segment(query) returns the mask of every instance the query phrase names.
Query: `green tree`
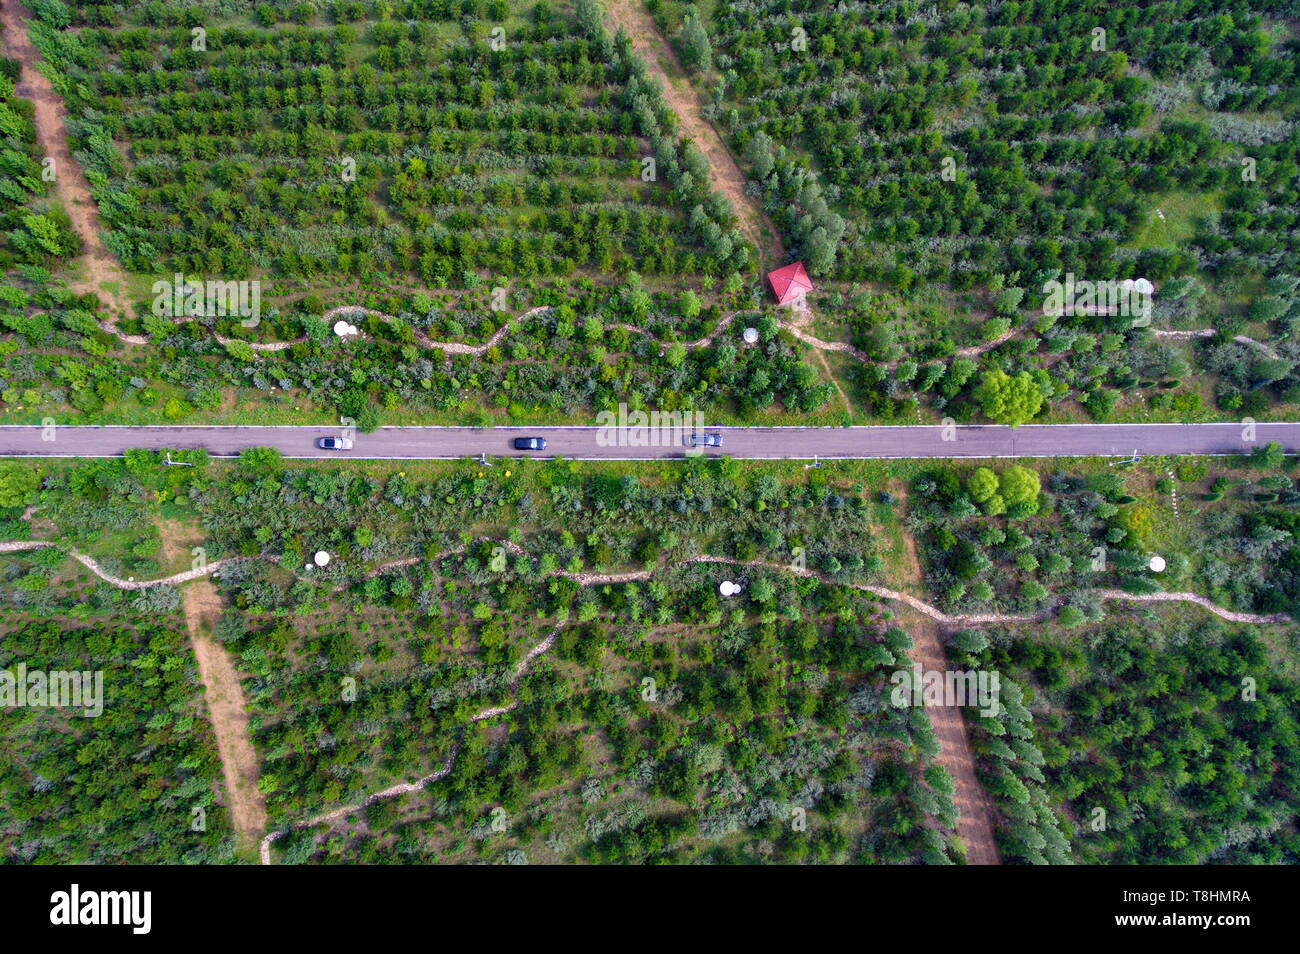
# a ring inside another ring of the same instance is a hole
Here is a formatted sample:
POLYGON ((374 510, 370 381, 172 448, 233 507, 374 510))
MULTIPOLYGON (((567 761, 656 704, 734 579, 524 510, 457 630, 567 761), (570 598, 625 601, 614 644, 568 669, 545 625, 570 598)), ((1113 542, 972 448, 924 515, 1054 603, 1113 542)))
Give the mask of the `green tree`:
POLYGON ((249 343, 238 340, 230 339, 223 342, 223 346, 227 353, 233 358, 239 361, 250 362, 256 359, 256 353, 249 343))
POLYGON ((997 315, 1008 316, 1014 315, 1022 302, 1025 293, 1023 288, 1007 288, 1000 291, 995 300, 994 309, 997 315))
POLYGON ((974 391, 974 397, 981 405, 986 416, 998 423, 1016 427, 1034 417, 1042 407, 1043 397, 1037 383, 1027 371, 1022 371, 1012 377, 999 368, 984 372, 980 383, 974 391))
POLYGON ((694 291, 688 289, 679 297, 679 308, 683 317, 691 320, 700 314, 701 304, 700 300, 694 291))
POLYGON ((683 26, 679 37, 683 64, 689 71, 697 73, 709 70, 712 64, 712 49, 707 30, 699 19, 698 12, 693 5, 685 10, 683 26))
POLYGON ((0 463, 0 507, 22 507, 32 502, 39 483, 39 479, 33 467, 19 463, 0 463))
POLYGON ((1041 488, 1039 475, 1031 469, 1018 465, 1011 465, 1000 475, 999 482, 1000 494, 1008 506, 1026 505, 1035 502, 1041 488))
POLYGON ((968 480, 967 490, 970 496, 976 503, 981 503, 987 500, 997 492, 999 487, 998 477, 991 469, 984 467, 977 467, 968 480))
POLYGON ((1279 470, 1284 462, 1284 454, 1282 446, 1277 442, 1269 442, 1264 445, 1255 447, 1250 453, 1250 460, 1253 465, 1268 470, 1279 470))
POLYGON ((1086 618, 1084 613, 1076 607, 1067 605, 1062 607, 1058 615, 1058 620, 1062 626, 1069 628, 1075 627, 1085 621, 1086 618))
POLYGON ((1049 594, 1045 587, 1041 584, 1034 580, 1024 581, 1021 587, 1021 595, 1027 602, 1035 604, 1040 603, 1046 599, 1049 594))
POLYGON ((954 633, 952 639, 954 645, 963 651, 973 654, 979 653, 988 647, 989 643, 987 638, 979 631, 966 629, 954 633))

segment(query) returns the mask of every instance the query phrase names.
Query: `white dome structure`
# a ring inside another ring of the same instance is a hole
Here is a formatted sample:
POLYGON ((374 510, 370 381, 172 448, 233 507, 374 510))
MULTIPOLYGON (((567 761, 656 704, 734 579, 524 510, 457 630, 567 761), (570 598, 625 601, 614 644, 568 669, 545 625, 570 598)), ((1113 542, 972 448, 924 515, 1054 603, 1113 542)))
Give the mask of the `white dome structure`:
POLYGON ((741 586, 731 581, 723 580, 719 587, 720 595, 727 596, 731 596, 741 592, 741 586))
POLYGON ((1163 572, 1166 568, 1167 563, 1163 557, 1157 555, 1151 557, 1149 563, 1150 571, 1158 573, 1163 572))
POLYGON ((313 559, 316 566, 323 568, 328 565, 331 559, 330 554, 324 550, 316 552, 313 559))
POLYGON ((759 332, 757 328, 751 327, 746 327, 743 332, 742 335, 744 342, 751 345, 757 343, 759 339, 759 332))

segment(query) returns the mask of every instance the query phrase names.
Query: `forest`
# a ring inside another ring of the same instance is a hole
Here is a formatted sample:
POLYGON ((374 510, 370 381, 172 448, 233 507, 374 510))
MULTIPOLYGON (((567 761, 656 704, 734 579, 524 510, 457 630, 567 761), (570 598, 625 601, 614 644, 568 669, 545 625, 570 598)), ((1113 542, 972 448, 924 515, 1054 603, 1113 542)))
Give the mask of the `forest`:
POLYGON ((30 671, 99 671, 104 681, 103 714, 88 719, 64 710, 4 706, 0 713, 0 858, 4 864, 229 864, 235 853, 225 810, 218 801, 219 764, 212 733, 201 706, 194 662, 181 625, 125 610, 86 626, 55 610, 39 620, 12 606, 5 606, 0 667, 11 673, 19 661, 30 671))
MULTIPOLYGON (((9 475, 12 537, 52 532, 110 573, 154 577, 175 567, 159 560, 158 520, 196 518, 205 526, 205 554, 229 603, 214 632, 243 670, 270 824, 296 823, 397 780, 432 771, 450 757, 456 770, 418 799, 373 806, 358 832, 317 846, 303 827, 276 844, 284 860, 387 861, 484 856, 509 861, 516 852, 586 861, 759 860, 951 863, 962 855, 952 835, 951 779, 931 761, 938 748, 924 711, 889 705, 887 675, 912 643, 874 596, 782 572, 785 561, 846 580, 880 571, 869 527, 892 522, 889 506, 854 494, 855 480, 783 467, 748 476, 732 461, 700 462, 676 476, 633 464, 623 476, 561 461, 490 475, 462 464, 351 473, 281 462, 273 453, 251 452, 234 465, 183 455, 193 467, 166 467, 158 454, 134 452, 123 461, 54 465, 36 481, 9 475), (733 606, 717 593, 717 567, 674 564, 706 549, 741 561, 771 556, 772 567, 733 568, 747 593, 733 606), (656 569, 645 581, 583 586, 584 574, 630 566, 656 569), (491 827, 494 808, 515 817, 504 839, 491 827), (327 567, 300 568, 321 547, 336 555, 327 567), (513 675, 532 648, 551 640, 522 678, 513 675), (343 531, 321 517, 342 508, 353 514, 343 531), (631 512, 640 512, 648 534, 626 533, 631 512), (733 529, 718 536, 714 513, 726 513, 733 529), (562 512, 567 530, 544 530, 562 512), (474 722, 474 713, 518 705, 474 722)), ((67 573, 64 552, 48 548, 6 558, 4 594, 18 612, 41 619, 75 612, 85 620, 113 619, 144 603, 166 614, 172 587, 130 592, 67 573)))
POLYGON ((1235 466, 1203 460, 1152 462, 1149 468, 1122 469, 1094 463, 1078 472, 1057 469, 1044 474, 1014 464, 996 473, 986 466, 928 469, 913 480, 907 524, 922 546, 928 588, 948 607, 1035 611, 1050 601, 1063 599, 1058 618, 1067 625, 1101 621, 1105 612, 1094 591, 1113 587, 1138 595, 1191 587, 1225 606, 1262 613, 1297 612, 1295 513, 1300 501, 1294 478, 1285 473, 1279 445, 1262 445, 1235 466), (1149 571, 1153 554, 1166 563, 1158 576, 1149 571))
POLYGON ((822 2, 713 8, 708 15, 666 0, 649 3, 745 172, 745 194, 726 197, 713 186, 718 172, 667 105, 661 85, 626 34, 611 30, 598 4, 472 2, 70 5, 45 0, 28 30, 70 112, 66 133, 102 218, 106 249, 126 271, 115 314, 103 289, 70 291, 60 269, 78 245, 41 176, 23 99, 12 98, 6 163, 21 170, 5 242, 13 266, 0 282, 1 412, 15 422, 62 415, 92 423, 157 423, 227 418, 303 422, 322 412, 369 422, 581 421, 617 405, 693 409, 733 422, 1110 421, 1284 418, 1300 405, 1300 351, 1291 336, 1300 314, 1300 272, 1296 260, 1296 36, 1276 9, 1166 2, 1132 13, 1031 3, 986 8, 946 2, 919 12, 911 1, 846 12, 822 2), (156 311, 146 288, 173 275, 263 282, 268 307, 258 321, 156 311), (736 202, 759 202, 783 238, 782 260, 804 259, 817 283, 806 320, 770 306, 761 270, 780 263, 740 237, 736 202), (1044 286, 1071 276, 1102 282, 1145 280, 1155 288, 1145 320, 1105 306, 1044 313, 1044 286), (340 344, 328 328, 340 314, 357 322, 358 336, 340 344), (740 343, 745 326, 761 330, 762 354, 740 343))
POLYGON ((501 416, 517 422, 554 420, 557 414, 583 421, 625 402, 631 409, 706 410, 749 417, 818 411, 834 392, 767 314, 703 304, 695 293, 651 293, 635 273, 613 290, 580 279, 569 291, 521 288, 504 300, 508 310, 494 309, 492 289, 435 296, 419 293, 373 299, 393 312, 393 319, 353 315, 361 336, 341 342, 322 319, 320 297, 308 294, 283 312, 273 308, 256 331, 261 335, 282 333, 293 342, 286 348, 254 352, 242 337, 239 317, 193 319, 179 323, 149 315, 124 329, 150 332, 156 345, 120 353, 116 338, 99 326, 97 296, 55 287, 0 286, 14 312, 0 312, 13 346, 0 360, 5 383, 0 399, 15 418, 39 421, 53 412, 87 423, 158 423, 218 419, 230 413, 301 420, 346 416, 368 431, 382 421, 480 423, 501 416), (760 337, 752 347, 743 342, 742 332, 752 322, 760 337), (430 342, 455 342, 446 349, 430 342))
POLYGON ((191 467, 165 467, 159 453, 133 452, 125 459, 0 472, 9 539, 56 538, 60 546, 5 556, 0 598, 35 633, 54 619, 88 625, 177 610, 176 587, 126 591, 89 575, 60 548, 74 547, 110 574, 152 579, 185 567, 160 554, 160 520, 195 521, 226 606, 213 632, 241 670, 276 860, 319 863, 488 862, 951 863, 965 860, 950 777, 925 708, 898 706, 889 689, 915 649, 919 620, 870 587, 908 574, 900 533, 917 535, 924 593, 946 610, 1050 610, 1038 625, 944 629, 950 661, 1003 674, 998 714, 967 710, 982 783, 993 798, 1004 862, 1282 859, 1294 855, 1294 835, 1280 819, 1292 786, 1259 754, 1255 771, 1196 775, 1144 757, 1152 787, 1139 782, 1116 738, 1127 719, 1148 735, 1189 720, 1202 734, 1228 687, 1249 674, 1274 719, 1242 710, 1211 743, 1266 752, 1294 745, 1294 666, 1270 673, 1261 660, 1294 652, 1300 629, 1230 627, 1194 608, 1129 606, 1099 592, 1192 588, 1247 608, 1291 607, 1285 574, 1260 575, 1261 561, 1286 565, 1295 544, 1258 526, 1281 527, 1294 504, 1270 447, 1251 460, 1184 463, 1177 514, 1160 463, 1100 472, 1080 461, 1057 472, 1019 462, 993 468, 846 462, 813 470, 781 463, 745 468, 724 458, 668 465, 517 461, 500 471, 474 462, 378 464, 338 469, 250 451, 235 463, 182 454, 191 467), (1133 665, 1156 680, 1144 694, 1174 698, 1171 679, 1207 687, 1190 709, 1152 701, 1141 715, 1116 694, 1133 665), (419 790, 360 806, 366 795, 417 777, 431 780, 419 790), (1138 565, 1152 549, 1168 555, 1168 580, 1138 565), (1233 790, 1260 792, 1258 811, 1242 813, 1233 790), (1221 646, 1242 664, 1217 663, 1208 646, 1221 646), (1104 808, 1111 827, 1090 829, 1093 808, 1104 808), (721 579, 739 581, 740 595, 719 594, 721 579), (1132 820, 1133 799, 1142 800, 1149 822, 1132 820), (1105 568, 1082 565, 1105 547, 1105 568))
POLYGON ((994 667, 1016 679, 1028 718, 974 719, 982 775, 999 803, 999 837, 1005 848, 1030 858, 1055 836, 1041 827, 1041 804, 1062 805, 1073 852, 1080 862, 1098 864, 1294 864, 1300 844, 1292 823, 1296 812, 1297 708, 1300 690, 1293 665, 1280 665, 1274 647, 1252 632, 1205 619, 1179 623, 1167 620, 1111 622, 1090 633, 1082 643, 1020 633, 962 631, 952 637, 957 659, 994 667))
POLYGON ((48 2, 33 39, 60 75, 58 83, 75 117, 68 128, 75 154, 95 185, 111 251, 129 271, 201 271, 237 278, 272 272, 305 283, 325 275, 336 284, 354 276, 418 277, 426 288, 459 285, 467 273, 525 278, 582 272, 708 273, 720 278, 748 267, 750 251, 735 233, 725 201, 711 193, 704 156, 673 136, 673 119, 628 47, 604 34, 598 8, 586 1, 564 10, 546 3, 408 1, 394 4, 327 3, 310 25, 295 24, 290 6, 258 5, 255 24, 213 27, 199 5, 146 3, 129 8, 86 5, 80 13, 48 2), (129 143, 129 161, 114 143, 129 143))
POLYGON ((991 418, 1007 424, 1042 414, 1070 420, 1167 415, 1170 420, 1217 412, 1257 415, 1293 407, 1299 395, 1293 327, 1300 316, 1297 209, 1300 144, 1297 38, 1284 3, 1159 2, 1132 9, 1099 3, 918 4, 910 0, 867 6, 808 0, 711 4, 708 15, 675 0, 648 0, 647 5, 679 54, 789 247, 822 282, 820 331, 858 346, 868 360, 846 372, 870 416, 907 421, 926 406, 956 418, 987 407, 973 392, 985 372, 1038 376, 1034 410, 991 418), (1044 283, 1070 276, 1102 281, 1145 279, 1156 287, 1155 313, 1141 325, 1126 315, 1090 308, 1056 319, 1042 311, 1044 283))
MULTIPOLYGON (((1155 0, 1151 3, 757 0, 32 0, 0 43, 0 424, 40 425, 162 425, 590 425, 600 412, 695 412, 711 426, 966 425, 1287 421, 1300 409, 1300 43, 1293 0, 1155 0), (172 282, 257 283, 255 315, 186 304, 172 282), (806 300, 777 306, 767 272, 799 260, 814 281, 806 300)), ((724 454, 641 461, 288 459, 262 446, 222 459, 202 450, 127 450, 121 457, 0 459, 0 699, 15 671, 100 673, 104 710, 90 719, 56 705, 0 705, 0 862, 7 864, 1295 864, 1300 685, 1300 485, 1282 444, 1243 440, 1244 453, 1210 458, 739 460, 724 454), (994 679, 993 703, 905 701, 924 667, 994 679)))

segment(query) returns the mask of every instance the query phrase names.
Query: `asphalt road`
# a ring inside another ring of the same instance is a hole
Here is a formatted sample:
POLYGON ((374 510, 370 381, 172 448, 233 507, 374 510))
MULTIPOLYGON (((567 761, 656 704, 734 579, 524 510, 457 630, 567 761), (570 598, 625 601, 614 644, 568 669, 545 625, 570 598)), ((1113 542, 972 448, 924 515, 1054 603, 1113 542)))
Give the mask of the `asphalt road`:
MULTIPOLYGON (((456 459, 467 457, 565 457, 577 459, 659 459, 685 456, 685 437, 694 431, 622 431, 590 427, 384 427, 372 433, 355 433, 351 452, 324 451, 315 447, 317 437, 341 435, 339 426, 32 426, 4 425, 0 427, 0 456, 67 457, 113 457, 129 449, 205 449, 215 456, 232 456, 252 446, 269 446, 293 458, 456 459), (519 436, 543 436, 548 444, 542 452, 515 452, 510 441, 519 436)), ((739 459, 993 458, 1158 455, 1222 455, 1248 453, 1253 447, 1277 440, 1287 453, 1300 453, 1300 423, 1219 424, 1083 424, 1027 425, 1015 429, 997 425, 942 426, 792 427, 709 427, 708 432, 723 435, 723 447, 706 449, 708 455, 726 454, 739 459)))

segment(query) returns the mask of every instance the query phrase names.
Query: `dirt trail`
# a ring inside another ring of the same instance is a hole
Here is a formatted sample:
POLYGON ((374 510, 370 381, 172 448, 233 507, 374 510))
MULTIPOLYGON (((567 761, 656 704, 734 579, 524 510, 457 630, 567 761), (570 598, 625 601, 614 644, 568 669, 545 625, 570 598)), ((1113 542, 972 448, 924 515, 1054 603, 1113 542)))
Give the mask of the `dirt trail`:
POLYGON ((812 346, 814 360, 820 365, 828 380, 834 387, 846 412, 851 414, 853 410, 851 402, 831 368, 823 352, 830 350, 845 352, 862 361, 868 360, 861 352, 844 342, 827 343, 805 331, 805 327, 812 321, 813 313, 806 296, 801 296, 788 306, 791 316, 788 322, 783 323, 783 327, 798 339, 812 346))
POLYGON ((1292 619, 1285 613, 1268 614, 1254 614, 1229 610, 1219 606, 1201 595, 1188 592, 1161 592, 1146 594, 1134 594, 1115 589, 1103 589, 1095 592, 1102 600, 1115 600, 1142 603, 1149 602, 1191 602, 1230 622, 1255 624, 1260 623, 1288 623, 1292 619))
MULTIPOLYGON (((941 749, 935 760, 952 776, 955 786, 953 801, 959 812, 956 830, 966 850, 967 863, 974 865, 999 865, 1000 861, 997 851, 992 822, 995 815, 992 800, 977 779, 974 760, 961 707, 954 706, 934 706, 926 708, 941 749)), ((913 638, 914 646, 911 656, 914 663, 920 663, 924 671, 946 672, 949 668, 938 625, 934 619, 922 613, 913 612, 906 628, 913 638)), ((903 538, 906 555, 906 585, 920 585, 922 572, 914 538, 904 530, 903 538)), ((907 511, 906 486, 898 488, 900 514, 907 511)))
MULTIPOLYGON (((239 847, 250 850, 257 845, 266 827, 266 815, 263 797, 258 790, 259 763, 250 738, 247 711, 238 674, 231 657, 211 634, 221 610, 221 599, 207 572, 190 579, 183 592, 183 610, 194 650, 220 757, 233 826, 239 847)), ((175 521, 167 521, 160 524, 165 560, 173 561, 187 552, 186 529, 175 521)))
MULTIPOLYGON (((747 567, 760 567, 817 579, 832 585, 840 585, 870 593, 884 599, 901 602, 943 625, 960 627, 1039 622, 1052 618, 1056 609, 1050 605, 1032 614, 983 613, 948 614, 910 594, 874 584, 838 581, 823 572, 770 561, 758 560, 744 561, 721 555, 701 554, 683 560, 680 565, 695 563, 716 563, 747 567)), ((206 566, 155 579, 141 581, 125 580, 108 573, 92 558, 51 541, 0 541, 0 553, 15 552, 46 547, 58 547, 110 584, 127 590, 184 583, 212 573, 223 565, 248 560, 276 561, 272 556, 233 557, 209 562, 206 566)), ((1096 590, 1101 599, 1122 602, 1192 602, 1228 621, 1252 624, 1281 624, 1291 622, 1291 617, 1284 613, 1256 614, 1228 610, 1197 594, 1186 592, 1177 592, 1137 595, 1118 590, 1096 590)), ((648 570, 638 570, 607 574, 561 571, 556 574, 584 585, 594 585, 650 580, 653 575, 671 567, 661 566, 648 570)), ((391 561, 387 566, 411 565, 420 561, 420 557, 391 561)), ((523 552, 508 541, 497 541, 512 552, 523 552)), ((464 550, 459 547, 431 559, 437 560, 464 550)))
MULTIPOLYGON (((21 73, 15 92, 33 103, 37 141, 44 154, 54 160, 55 188, 69 216, 74 231, 82 241, 85 277, 70 286, 79 293, 96 292, 121 318, 130 315, 127 299, 127 277, 100 239, 101 224, 87 179, 70 153, 65 122, 66 111, 62 99, 53 89, 49 80, 34 67, 41 56, 27 36, 26 21, 33 18, 32 12, 13 0, 0 0, 0 18, 4 24, 3 41, 8 55, 21 63, 21 73)), ((116 333, 109 322, 104 329, 116 333)))
MULTIPOLYGON (((1212 328, 1193 330, 1179 330, 1157 329, 1153 332, 1157 337, 1176 338, 1207 338, 1214 337, 1218 332, 1212 328)), ((1234 342, 1256 348, 1267 357, 1273 359, 1278 359, 1279 355, 1272 347, 1249 336, 1243 335, 1239 335, 1232 337, 1234 342)))
MULTIPOLYGON (((447 353, 480 355, 498 344, 514 324, 521 322, 537 314, 550 310, 550 305, 534 307, 511 318, 495 331, 487 341, 479 345, 468 344, 460 342, 443 342, 433 340, 417 329, 412 329, 414 338, 426 347, 440 349, 447 353)), ((393 317, 381 312, 360 306, 342 305, 325 312, 322 319, 328 324, 332 324, 334 318, 352 314, 362 314, 379 318, 389 322, 393 317)), ((280 350, 305 339, 300 338, 285 342, 278 342, 271 344, 251 344, 255 350, 280 350)), ((224 343, 227 339, 217 336, 218 340, 224 343)))
POLYGON ((748 196, 744 190, 746 179, 718 132, 703 116, 704 102, 690 81, 672 49, 642 5, 641 0, 605 0, 611 35, 620 27, 625 31, 638 55, 645 61, 649 75, 661 85, 666 103, 678 119, 681 134, 692 141, 708 159, 712 186, 726 196, 736 214, 740 231, 755 247, 770 269, 784 263, 785 253, 776 229, 753 197, 748 196))
MULTIPOLYGON (((956 830, 966 850, 967 863, 974 865, 1000 865, 993 830, 994 809, 991 799, 978 780, 962 709, 957 706, 940 705, 925 707, 940 746, 935 762, 945 768, 953 778, 955 785, 953 800, 959 812, 956 830)), ((931 619, 921 614, 911 613, 912 618, 905 627, 915 641, 911 655, 913 663, 920 663, 925 671, 945 672, 950 668, 941 641, 939 626, 931 619)))

